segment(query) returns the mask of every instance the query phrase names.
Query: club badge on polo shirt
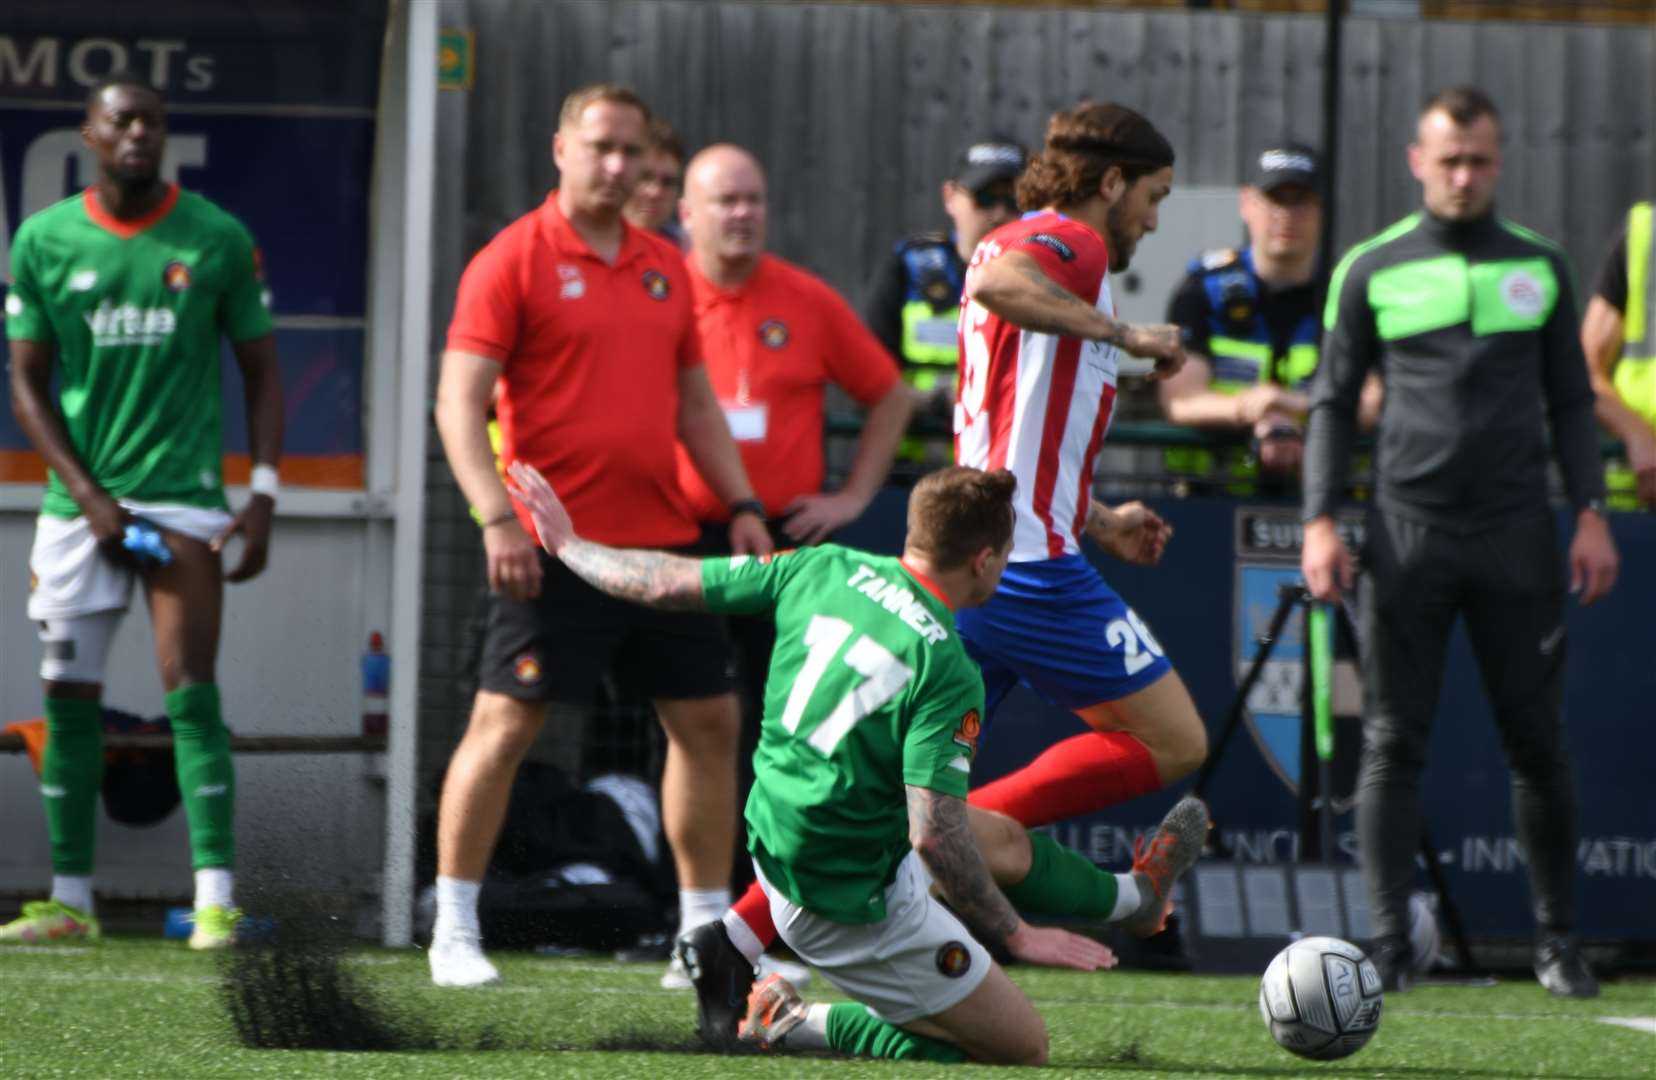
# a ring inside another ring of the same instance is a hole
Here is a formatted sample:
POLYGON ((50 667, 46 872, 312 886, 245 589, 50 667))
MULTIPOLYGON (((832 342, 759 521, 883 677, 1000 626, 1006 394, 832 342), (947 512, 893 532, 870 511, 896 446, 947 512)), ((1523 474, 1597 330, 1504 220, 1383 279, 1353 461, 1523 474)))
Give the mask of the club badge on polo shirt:
POLYGON ((759 338, 764 345, 772 349, 779 349, 786 345, 790 336, 787 326, 779 320, 771 319, 761 323, 758 328, 759 338))
POLYGON ((579 267, 571 264, 559 264, 558 273, 561 282, 559 294, 561 299, 566 300, 580 299, 585 293, 585 283, 579 267))
POLYGON ((659 301, 663 301, 667 299, 670 293, 670 287, 668 279, 665 274, 657 270, 651 269, 644 272, 642 279, 645 290, 652 299, 659 301))

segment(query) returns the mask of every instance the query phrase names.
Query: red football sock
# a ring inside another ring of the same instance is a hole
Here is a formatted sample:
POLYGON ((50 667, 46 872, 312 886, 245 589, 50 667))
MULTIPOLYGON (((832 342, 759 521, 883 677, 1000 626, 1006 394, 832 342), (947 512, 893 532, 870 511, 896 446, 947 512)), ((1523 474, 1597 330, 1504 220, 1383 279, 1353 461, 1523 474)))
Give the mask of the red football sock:
POLYGON ((1089 732, 1055 743, 1028 765, 968 793, 968 804, 1008 815, 1026 827, 1034 827, 1096 811, 1160 789, 1162 784, 1147 748, 1136 738, 1124 732, 1089 732))
POLYGON ((730 911, 748 926, 757 940, 767 949, 774 943, 778 935, 771 913, 768 899, 756 879, 751 882, 744 894, 731 905, 730 911))

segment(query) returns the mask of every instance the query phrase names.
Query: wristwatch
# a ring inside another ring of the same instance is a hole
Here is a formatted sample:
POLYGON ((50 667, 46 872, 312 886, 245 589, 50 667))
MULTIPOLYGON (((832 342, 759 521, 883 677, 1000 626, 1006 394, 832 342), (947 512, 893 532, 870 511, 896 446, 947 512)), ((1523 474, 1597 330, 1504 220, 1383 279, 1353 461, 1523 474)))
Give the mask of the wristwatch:
POLYGON ((1606 500, 1602 498, 1594 498, 1589 500, 1583 505, 1579 507, 1578 512, 1591 511, 1608 520, 1608 505, 1606 500))
POLYGON ((733 501, 728 507, 729 513, 732 518, 740 514, 747 513, 755 515, 763 522, 768 519, 761 501, 756 498, 746 498, 733 501))

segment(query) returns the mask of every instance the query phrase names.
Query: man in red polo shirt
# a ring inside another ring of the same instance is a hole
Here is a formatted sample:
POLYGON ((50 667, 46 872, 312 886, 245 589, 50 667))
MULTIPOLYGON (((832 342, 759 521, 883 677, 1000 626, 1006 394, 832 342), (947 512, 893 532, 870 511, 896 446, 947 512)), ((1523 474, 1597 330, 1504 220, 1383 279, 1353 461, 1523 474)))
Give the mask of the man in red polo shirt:
MULTIPOLYGON (((761 164, 744 149, 728 144, 705 148, 690 161, 680 211, 691 245, 687 264, 705 367, 767 516, 777 523, 778 538, 800 544, 817 543, 860 516, 884 481, 913 407, 913 397, 903 389, 897 367, 851 308, 826 282, 780 258, 766 253, 766 183, 761 164), (868 409, 859 443, 844 484, 835 492, 824 492, 824 392, 833 383, 868 409)), ((681 444, 678 455, 679 481, 699 522, 721 524, 730 520, 728 509, 681 444)))
POLYGON ((477 986, 500 981, 482 950, 476 910, 478 891, 503 819, 515 770, 542 725, 547 702, 590 703, 598 676, 613 661, 652 698, 668 738, 661 804, 687 918, 714 918, 727 902, 735 824, 735 754, 739 722, 721 627, 708 615, 642 609, 606 597, 543 554, 499 477, 485 427, 497 382, 502 462, 527 461, 553 480, 582 531, 615 546, 673 548, 694 543, 699 530, 676 481, 674 446, 680 440, 729 512, 732 551, 765 553, 773 548, 762 515, 700 360, 689 285, 679 253, 666 241, 625 224, 620 213, 644 162, 649 112, 642 100, 625 87, 602 83, 575 91, 563 105, 552 149, 562 182, 543 204, 507 227, 473 258, 462 279, 441 370, 435 417, 451 468, 482 523, 492 603, 473 713, 447 770, 439 808, 437 912, 429 963, 438 985, 477 986))
MULTIPOLYGON (((820 542, 861 515, 886 478, 914 406, 913 392, 901 379, 896 364, 848 304, 826 282, 782 259, 766 253, 766 186, 763 168, 747 151, 729 144, 701 150, 689 163, 680 211, 691 246, 687 260, 698 329, 708 373, 778 543, 788 546, 820 542), (831 383, 868 409, 848 474, 839 490, 824 491, 825 392, 831 383)), ((731 617, 729 627, 736 644, 744 707, 739 765, 742 793, 752 784, 752 762, 775 635, 775 622, 768 615, 731 617)), ((701 553, 728 551, 723 533, 729 512, 682 445, 678 454, 680 482, 703 529, 701 553)), ((676 965, 662 984, 690 986, 676 965)), ((738 881, 751 881, 744 854, 737 866, 738 881)), ((685 921, 681 932, 701 924, 685 921)))

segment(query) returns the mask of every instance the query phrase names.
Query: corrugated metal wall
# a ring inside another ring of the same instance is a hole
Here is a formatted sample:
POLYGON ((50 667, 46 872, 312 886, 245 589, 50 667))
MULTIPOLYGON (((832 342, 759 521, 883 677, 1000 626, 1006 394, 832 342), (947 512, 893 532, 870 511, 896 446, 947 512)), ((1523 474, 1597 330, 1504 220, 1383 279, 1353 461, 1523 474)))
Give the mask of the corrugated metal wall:
MULTIPOLYGON (((771 172, 772 246, 855 296, 874 261, 907 230, 941 224, 938 184, 962 142, 995 130, 1037 144, 1048 113, 1085 95, 1122 101, 1145 111, 1175 143, 1181 184, 1237 185, 1250 149, 1286 133, 1313 142, 1320 136, 1321 17, 1191 12, 650 0, 445 0, 444 27, 476 31, 476 89, 441 95, 433 308, 435 339, 441 341, 464 260, 498 228, 539 201, 555 181, 549 144, 561 98, 579 84, 612 78, 632 83, 694 146, 727 139, 754 149, 771 172)), ((1403 156, 1420 102, 1440 85, 1474 81, 1492 92, 1505 114, 1507 157, 1500 204, 1506 214, 1563 242, 1587 279, 1629 201, 1656 190, 1656 29, 1353 19, 1347 21, 1337 240, 1342 248, 1416 207, 1419 198, 1403 156)), ((475 609, 482 563, 477 541, 434 439, 427 558, 425 764, 441 768, 468 704, 456 683, 465 622, 475 609)))

